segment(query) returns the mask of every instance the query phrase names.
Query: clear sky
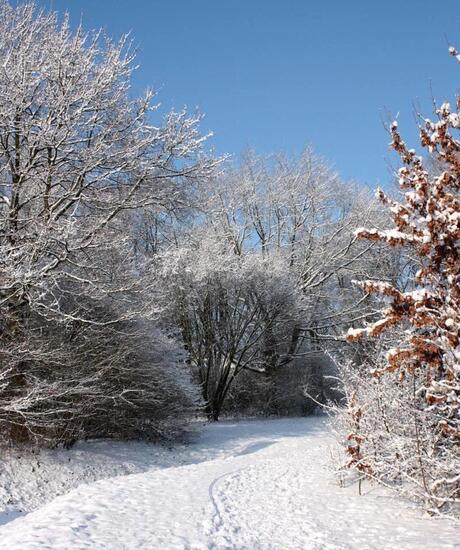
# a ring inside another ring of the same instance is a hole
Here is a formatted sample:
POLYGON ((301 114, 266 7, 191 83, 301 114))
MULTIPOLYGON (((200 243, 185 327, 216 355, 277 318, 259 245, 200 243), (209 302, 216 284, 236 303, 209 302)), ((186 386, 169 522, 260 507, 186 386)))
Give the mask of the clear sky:
POLYGON ((397 161, 388 151, 388 137, 382 124, 388 113, 399 114, 403 135, 416 146, 414 105, 420 105, 425 115, 431 113, 431 89, 438 100, 453 99, 459 87, 460 67, 447 53, 447 41, 460 45, 460 0, 454 0, 82 0, 40 0, 40 4, 70 13, 72 22, 77 24, 81 16, 85 28, 104 27, 113 37, 130 30, 139 48, 138 60, 141 66, 135 77, 135 91, 151 86, 159 90, 159 99, 165 107, 198 109, 207 115, 202 128, 214 130, 213 145, 218 152, 229 152, 237 157, 249 145, 262 154, 276 151, 297 152, 310 142, 346 179, 356 179, 373 187, 389 180, 388 162, 397 161))

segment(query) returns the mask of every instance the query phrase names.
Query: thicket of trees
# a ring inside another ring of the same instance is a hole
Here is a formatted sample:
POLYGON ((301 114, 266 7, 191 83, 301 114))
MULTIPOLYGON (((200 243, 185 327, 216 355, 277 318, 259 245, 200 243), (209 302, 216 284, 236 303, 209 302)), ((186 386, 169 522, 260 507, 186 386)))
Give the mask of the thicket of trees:
POLYGON ((238 165, 209 154, 199 128, 200 117, 172 111, 160 120, 150 92, 141 98, 131 98, 130 83, 134 60, 126 37, 115 43, 98 32, 71 31, 67 18, 37 10, 32 3, 16 7, 0 0, 0 439, 2 443, 68 444, 85 437, 152 438, 177 436, 198 413, 216 421, 222 414, 309 414, 319 403, 334 402, 338 411, 334 420, 349 456, 348 465, 379 481, 410 487, 436 511, 452 510, 459 499, 460 299, 459 245, 460 221, 459 113, 446 103, 437 110, 438 121, 423 120, 420 139, 431 155, 427 163, 405 146, 395 124, 391 127, 392 144, 403 160, 399 181, 404 193, 399 201, 378 192, 385 209, 360 185, 344 182, 308 147, 297 158, 278 154, 263 159, 249 149, 238 165), (379 336, 379 341, 363 341, 363 335, 379 336))
POLYGON ((298 158, 290 159, 280 155, 266 160, 249 151, 239 167, 227 169, 200 188, 199 201, 200 214, 176 236, 175 246, 156 257, 165 314, 172 326, 179 327, 194 378, 200 385, 208 416, 215 420, 226 407, 226 396, 232 395, 230 408, 241 412, 294 413, 311 410, 316 404, 305 399, 304 385, 318 401, 323 401, 334 384, 326 383, 324 373, 330 371, 330 362, 325 353, 333 344, 340 345, 341 334, 351 319, 364 318, 371 312, 351 283, 351 279, 377 273, 391 275, 395 262, 391 254, 384 254, 375 246, 361 243, 352 235, 358 220, 382 217, 367 193, 353 185, 345 184, 309 148, 298 158), (238 408, 238 395, 246 393, 243 382, 251 385, 251 399, 243 398, 238 408))
POLYGON ((390 268, 393 260, 352 236, 358 221, 376 219, 378 211, 366 192, 356 186, 346 185, 308 148, 297 160, 278 155, 264 160, 249 151, 238 168, 206 154, 197 116, 172 112, 158 122, 151 92, 138 99, 129 96, 133 60, 126 37, 115 43, 97 32, 72 31, 66 18, 60 22, 56 14, 38 11, 32 3, 16 7, 0 2, 0 314, 0 431, 3 441, 69 442, 82 437, 153 437, 177 432, 200 406, 215 421, 224 410, 257 413, 291 413, 311 410, 303 394, 304 384, 320 400, 324 399, 324 342, 334 341, 349 319, 366 316, 368 309, 350 283, 352 279, 390 268))

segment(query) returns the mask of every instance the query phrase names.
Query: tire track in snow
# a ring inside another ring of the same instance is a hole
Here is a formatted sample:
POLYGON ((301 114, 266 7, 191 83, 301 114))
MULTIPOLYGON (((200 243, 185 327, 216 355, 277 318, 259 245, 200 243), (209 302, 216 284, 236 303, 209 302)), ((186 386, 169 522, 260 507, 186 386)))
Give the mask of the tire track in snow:
POLYGON ((234 528, 232 533, 228 533, 221 508, 221 502, 215 493, 215 490, 221 481, 232 477, 249 467, 242 467, 217 477, 213 481, 210 485, 208 490, 212 508, 213 508, 213 516, 211 522, 211 527, 206 533, 206 534, 212 542, 209 547, 210 550, 221 550, 235 548, 235 538, 238 534, 239 530, 238 528, 234 528), (226 544, 226 546, 222 546, 222 542, 226 544))
MULTIPOLYGON (((281 498, 276 500, 290 500, 287 481, 289 469, 284 467, 275 477, 271 477, 273 462, 277 462, 278 473, 280 469, 278 461, 260 459, 256 463, 227 472, 213 480, 209 487, 209 494, 213 515, 211 526, 206 532, 208 539, 209 550, 256 550, 260 548, 267 548, 266 543, 255 540, 253 531, 245 515, 246 506, 240 504, 249 504, 250 497, 247 492, 248 486, 251 490, 250 494, 257 500, 263 486, 271 485, 274 489, 273 494, 279 497, 281 492, 281 498), (284 484, 278 484, 282 480, 286 480, 284 484), (279 491, 280 486, 286 490, 279 491)), ((280 513, 288 506, 280 506, 280 513)), ((316 545, 310 548, 324 548, 316 545)), ((273 529, 273 517, 270 524, 273 529)), ((311 536, 311 530, 307 533, 311 536)))
POLYGON ((209 550, 241 550, 282 549, 323 550, 344 549, 348 547, 328 536, 329 529, 319 523, 314 515, 308 513, 308 509, 300 510, 297 504, 297 493, 302 490, 302 483, 296 478, 296 474, 304 478, 306 472, 305 467, 300 469, 302 473, 289 460, 257 457, 255 462, 243 468, 238 469, 216 478, 210 486, 210 496, 215 515, 214 531, 207 531, 209 550), (264 510, 264 516, 261 521, 257 511, 264 510), (295 515, 302 516, 301 522, 293 520, 295 515), (292 524, 297 524, 297 532, 293 533, 292 524))

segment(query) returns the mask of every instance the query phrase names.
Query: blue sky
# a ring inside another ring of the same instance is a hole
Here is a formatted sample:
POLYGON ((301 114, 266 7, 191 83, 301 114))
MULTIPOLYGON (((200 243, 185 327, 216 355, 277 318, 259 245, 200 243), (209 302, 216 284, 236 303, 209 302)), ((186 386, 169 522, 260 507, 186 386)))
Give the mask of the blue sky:
POLYGON ((388 150, 388 137, 382 125, 389 113, 400 114, 400 126, 406 139, 417 146, 413 106, 418 104, 425 115, 431 113, 431 89, 438 100, 453 99, 459 87, 460 67, 447 53, 447 40, 460 45, 460 2, 456 0, 387 0, 383 1, 355 0, 147 0, 41 0, 41 4, 70 12, 72 21, 77 24, 82 15, 85 28, 104 27, 113 37, 130 30, 139 48, 138 60, 141 66, 135 77, 134 89, 139 92, 149 85, 159 90, 159 99, 165 108, 197 108, 207 115, 202 129, 214 131, 213 145, 218 152, 229 152, 237 157, 249 145, 264 154, 281 150, 294 153, 310 142, 346 179, 354 179, 374 187, 389 180, 389 163, 398 161, 388 150))

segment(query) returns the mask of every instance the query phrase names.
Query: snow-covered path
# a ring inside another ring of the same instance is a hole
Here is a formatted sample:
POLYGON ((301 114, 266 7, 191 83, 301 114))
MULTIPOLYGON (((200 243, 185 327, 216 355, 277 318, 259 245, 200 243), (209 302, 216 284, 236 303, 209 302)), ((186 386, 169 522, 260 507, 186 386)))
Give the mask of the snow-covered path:
POLYGON ((355 488, 342 489, 336 486, 329 465, 332 441, 321 418, 222 423, 207 427, 194 451, 197 457, 212 456, 210 460, 108 479, 82 486, 34 511, 0 527, 0 548, 25 550, 38 548, 61 549, 221 549, 393 549, 460 549, 458 526, 448 521, 427 519, 401 501, 375 490, 360 498, 355 488))

